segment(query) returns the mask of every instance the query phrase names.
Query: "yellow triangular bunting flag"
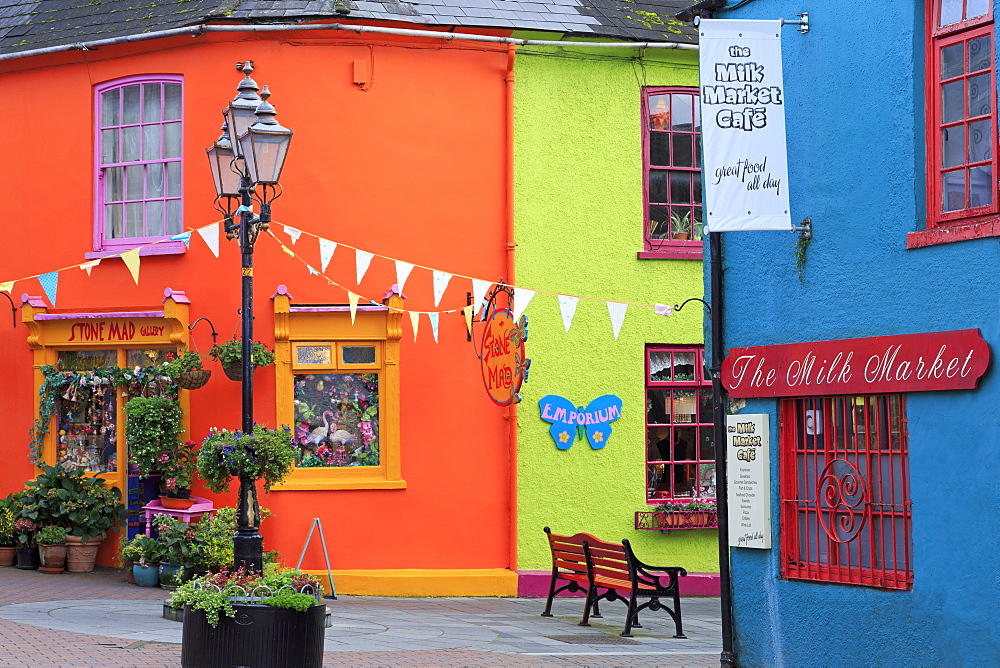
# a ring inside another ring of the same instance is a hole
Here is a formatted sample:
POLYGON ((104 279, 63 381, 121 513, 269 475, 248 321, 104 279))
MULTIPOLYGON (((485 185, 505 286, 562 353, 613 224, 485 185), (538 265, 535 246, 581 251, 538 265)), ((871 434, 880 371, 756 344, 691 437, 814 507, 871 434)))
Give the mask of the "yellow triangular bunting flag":
POLYGON ((139 280, 140 262, 139 249, 132 249, 121 254, 122 259, 132 275, 134 281, 138 286, 139 280))
POLYGON ((465 317, 465 321, 469 335, 472 335, 472 324, 474 305, 470 305, 463 308, 462 311, 465 317))
POLYGON ((417 339, 418 330, 419 326, 419 312, 413 311, 409 311, 408 314, 410 319, 411 325, 413 331, 414 343, 417 339))
POLYGON ((350 310, 351 314, 352 324, 353 325, 355 321, 357 308, 359 300, 359 295, 352 292, 348 291, 348 295, 350 304, 350 310))
POLYGON ((0 292, 12 293, 13 287, 15 281, 10 281, 8 282, 0 283, 0 292))

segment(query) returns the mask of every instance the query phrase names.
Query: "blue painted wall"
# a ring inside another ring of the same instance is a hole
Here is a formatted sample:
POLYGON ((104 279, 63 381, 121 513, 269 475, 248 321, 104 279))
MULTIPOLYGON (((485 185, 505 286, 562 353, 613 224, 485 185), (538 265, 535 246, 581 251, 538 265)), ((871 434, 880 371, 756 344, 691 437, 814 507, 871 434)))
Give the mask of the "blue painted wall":
MULTIPOLYGON (((796 271, 794 234, 775 232, 727 233, 724 237, 726 347, 979 328, 995 356, 1000 352, 1000 303, 996 290, 1000 276, 1000 240, 991 238, 906 250, 906 233, 925 228, 923 2, 888 2, 864 10, 855 2, 832 0, 809 4, 775 0, 749 3, 716 18, 778 19, 809 10, 812 30, 804 36, 792 25, 782 29, 792 221, 812 218, 815 230, 801 283, 796 271)), ((995 360, 975 391, 909 393, 910 478, 913 513, 913 590, 904 592, 780 580, 777 429, 772 428, 773 550, 732 549, 736 651, 741 665, 794 666, 846 665, 1000 665, 997 599, 1000 592, 1000 381, 995 360)), ((770 412, 773 425, 778 425, 775 400, 750 400, 741 412, 770 412)))

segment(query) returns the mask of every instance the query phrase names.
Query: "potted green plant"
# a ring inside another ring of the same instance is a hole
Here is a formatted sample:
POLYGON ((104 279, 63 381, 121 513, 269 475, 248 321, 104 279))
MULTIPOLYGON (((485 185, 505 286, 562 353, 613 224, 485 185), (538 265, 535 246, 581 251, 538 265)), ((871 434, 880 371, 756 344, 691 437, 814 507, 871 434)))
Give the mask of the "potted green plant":
POLYGON ((13 495, 9 495, 6 499, 0 500, 0 566, 13 566, 16 556, 16 546, 15 542, 16 534, 14 528, 15 514, 13 510, 13 495))
POLYGON ((62 573, 65 569, 67 547, 66 546, 66 535, 68 531, 65 527, 53 525, 47 525, 40 528, 36 536, 39 552, 40 565, 39 570, 46 573, 55 574, 62 573))
POLYGON ((176 353, 168 353, 166 357, 167 361, 161 366, 162 373, 175 381, 180 388, 191 390, 198 389, 207 383, 211 375, 211 371, 203 368, 203 356, 196 351, 186 349, 176 353))
POLYGON ((190 499, 190 490, 196 465, 194 454, 197 443, 193 441, 179 443, 178 434, 182 432, 182 412, 176 400, 166 397, 136 397, 129 400, 125 407, 126 419, 125 433, 131 458, 142 478, 157 475, 161 476, 161 490, 166 499, 161 498, 165 508, 188 508, 193 503, 190 499))
POLYGON ((43 470, 36 478, 26 482, 27 489, 21 492, 24 504, 20 515, 37 522, 65 527, 69 529, 67 537, 67 572, 89 572, 93 570, 97 549, 109 530, 115 530, 115 524, 125 520, 125 509, 121 501, 121 490, 105 487, 106 480, 100 477, 88 477, 82 467, 52 466, 41 463, 39 467, 43 470))
POLYGON ((15 519, 14 526, 16 534, 16 568, 27 570, 37 570, 39 566, 39 557, 36 536, 40 524, 24 516, 15 519))
MULTIPOLYGON (((220 344, 213 345, 208 354, 214 359, 220 362, 226 375, 232 380, 238 381, 242 380, 242 339, 233 338, 220 344)), ((251 347, 251 369, 270 365, 274 363, 274 353, 261 342, 255 340, 251 347)))
POLYGON ((196 561, 201 550, 201 541, 195 527, 177 518, 162 514, 155 514, 153 521, 158 533, 157 541, 162 549, 159 568, 159 578, 161 587, 167 588, 174 587, 183 582, 188 571, 196 561))
POLYGON ((671 219, 672 238, 679 240, 686 240, 690 238, 691 228, 691 212, 687 211, 682 215, 678 212, 672 211, 670 215, 671 219))
POLYGON ((130 543, 134 550, 134 556, 135 560, 132 566, 134 582, 139 586, 154 587, 159 584, 159 563, 163 554, 163 550, 159 542, 155 539, 145 535, 138 535, 130 543))
POLYGON ((661 528, 710 528, 716 526, 714 515, 717 508, 715 501, 695 498, 688 502, 675 502, 658 505, 655 509, 661 528))
POLYGON ((318 581, 300 572, 280 569, 268 574, 249 573, 240 570, 209 573, 179 586, 168 602, 173 608, 184 608, 181 661, 183 665, 288 665, 307 667, 322 667, 323 654, 325 606, 322 602, 322 591, 318 581), (281 630, 281 636, 262 638, 261 632, 268 629, 281 630), (295 638, 295 643, 288 643, 287 638, 295 638))
POLYGON ((245 475, 255 480, 262 479, 266 491, 286 477, 292 469, 298 452, 293 444, 291 431, 286 425, 274 430, 255 423, 251 434, 236 431, 213 429, 203 442, 197 457, 197 470, 208 488, 214 492, 223 492, 229 489, 232 478, 245 475))

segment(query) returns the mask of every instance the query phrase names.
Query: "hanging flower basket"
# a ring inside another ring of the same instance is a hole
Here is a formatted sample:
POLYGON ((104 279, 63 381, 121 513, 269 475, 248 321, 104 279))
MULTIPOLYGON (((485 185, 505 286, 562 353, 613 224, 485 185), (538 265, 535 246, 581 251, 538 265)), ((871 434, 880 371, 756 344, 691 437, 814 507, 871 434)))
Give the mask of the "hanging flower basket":
POLYGON ((188 390, 194 390, 202 387, 209 381, 212 371, 203 369, 181 372, 177 380, 177 385, 182 388, 188 390))
POLYGON ((243 381, 243 373, 242 362, 238 363, 228 364, 224 364, 223 367, 225 374, 230 380, 237 381, 243 381))

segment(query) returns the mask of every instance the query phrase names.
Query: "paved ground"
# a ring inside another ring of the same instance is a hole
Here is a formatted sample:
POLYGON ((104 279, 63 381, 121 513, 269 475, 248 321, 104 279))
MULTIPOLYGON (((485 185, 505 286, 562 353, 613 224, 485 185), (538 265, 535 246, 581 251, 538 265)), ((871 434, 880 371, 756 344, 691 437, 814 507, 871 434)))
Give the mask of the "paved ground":
MULTIPOLYGON (((605 616, 587 628, 576 625, 582 612, 582 598, 557 599, 551 619, 538 616, 545 602, 538 599, 494 598, 385 598, 342 595, 329 602, 333 623, 326 633, 324 666, 717 666, 722 643, 718 599, 683 599, 685 640, 672 638, 673 626, 665 612, 643 614, 644 629, 634 629, 634 639, 619 638, 624 622, 624 604, 602 605, 605 616)), ((95 573, 51 575, 5 567, 0 568, 0 665, 39 668, 54 666, 100 666, 175 667, 180 665, 181 623, 162 619, 162 602, 168 592, 126 584, 121 572, 99 568, 95 573)))

